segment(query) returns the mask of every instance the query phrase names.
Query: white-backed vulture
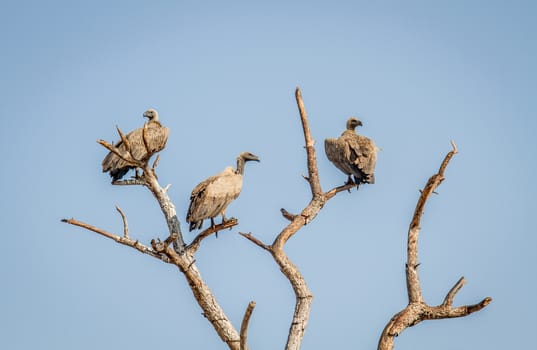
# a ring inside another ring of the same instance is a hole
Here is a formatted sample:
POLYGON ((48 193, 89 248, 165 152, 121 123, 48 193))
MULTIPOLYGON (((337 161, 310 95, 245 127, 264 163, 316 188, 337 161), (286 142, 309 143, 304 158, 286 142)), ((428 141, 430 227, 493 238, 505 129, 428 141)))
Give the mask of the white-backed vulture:
POLYGON ((221 215, 223 224, 226 221, 225 216, 225 212, 228 205, 239 196, 242 188, 242 180, 246 161, 259 161, 259 158, 253 154, 248 152, 242 152, 237 159, 237 168, 233 169, 231 166, 227 167, 219 174, 209 177, 194 188, 191 194, 189 207, 186 220, 189 224, 189 231, 201 228, 204 220, 211 219, 211 225, 214 226, 214 217, 221 215))
POLYGON ((359 185, 363 183, 373 184, 375 181, 374 173, 376 162, 376 157, 377 148, 372 140, 364 136, 357 134, 355 130, 356 126, 362 126, 362 122, 356 118, 350 117, 346 124, 346 129, 338 139, 328 138, 325 141, 325 152, 329 160, 340 170, 348 176, 347 184, 353 184, 359 185), (353 182, 351 175, 355 178, 353 182))
MULTIPOLYGON (((159 152, 165 147, 168 137, 169 129, 161 125, 158 116, 158 112, 152 108, 144 112, 143 117, 148 118, 146 133, 147 148, 143 138, 144 128, 139 128, 130 132, 126 136, 131 148, 131 153, 134 158, 141 161, 147 161, 155 153, 159 152)), ((109 172, 114 182, 120 179, 130 170, 136 167, 128 163, 113 152, 109 152, 102 162, 102 166, 103 172, 109 172)), ((127 149, 121 140, 114 146, 124 153, 127 149)))

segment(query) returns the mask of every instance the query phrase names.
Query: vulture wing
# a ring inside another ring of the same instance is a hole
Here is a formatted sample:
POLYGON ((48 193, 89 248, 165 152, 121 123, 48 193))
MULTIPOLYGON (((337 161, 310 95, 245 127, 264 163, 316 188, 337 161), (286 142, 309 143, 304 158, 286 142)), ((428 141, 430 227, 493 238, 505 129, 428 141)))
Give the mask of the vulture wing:
POLYGON ((203 220, 215 217, 219 215, 223 215, 228 205, 239 196, 242 186, 242 175, 235 173, 232 167, 228 167, 222 173, 208 178, 196 186, 192 192, 190 199, 190 204, 187 216, 187 220, 190 224, 189 230, 198 229, 202 226, 203 220))
POLYGON ((345 158, 352 169, 352 174, 363 183, 367 183, 374 184, 374 173, 376 162, 376 155, 377 149, 374 143, 371 139, 360 135, 348 133, 341 136, 341 138, 347 146, 344 158, 345 158))
POLYGON ((352 165, 349 160, 350 151, 347 143, 343 142, 341 138, 336 139, 332 138, 326 138, 325 141, 325 152, 329 160, 341 171, 347 175, 353 174, 353 170, 352 165))
MULTIPOLYGON (((147 144, 149 151, 148 153, 143 138, 143 128, 139 128, 132 131, 126 135, 131 147, 131 154, 136 160, 146 161, 155 153, 160 151, 165 147, 170 129, 162 126, 158 121, 150 121, 147 126, 146 135, 147 144)), ((114 181, 121 179, 128 171, 134 167, 126 162, 114 153, 113 152, 109 152, 102 163, 103 172, 109 172, 114 181)), ((115 146, 122 151, 126 151, 126 147, 121 140, 115 146)))

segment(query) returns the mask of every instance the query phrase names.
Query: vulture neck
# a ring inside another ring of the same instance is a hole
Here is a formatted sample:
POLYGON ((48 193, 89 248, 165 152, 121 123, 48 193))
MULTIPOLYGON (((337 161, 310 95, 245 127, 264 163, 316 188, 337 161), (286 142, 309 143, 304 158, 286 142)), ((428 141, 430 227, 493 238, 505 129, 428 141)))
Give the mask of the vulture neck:
POLYGON ((237 160, 237 167, 235 173, 238 174, 243 175, 244 171, 245 163, 245 159, 242 157, 238 157, 237 160))
POLYGON ((343 132, 344 136, 346 134, 351 134, 355 135, 357 134, 355 128, 351 127, 349 127, 343 132))

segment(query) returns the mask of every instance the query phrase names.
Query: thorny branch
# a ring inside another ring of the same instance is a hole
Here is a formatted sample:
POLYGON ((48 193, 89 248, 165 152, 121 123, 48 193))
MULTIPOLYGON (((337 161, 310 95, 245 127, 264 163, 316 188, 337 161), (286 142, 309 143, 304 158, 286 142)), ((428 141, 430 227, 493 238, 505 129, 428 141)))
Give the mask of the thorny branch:
POLYGON ((446 155, 439 169, 438 173, 430 177, 425 187, 421 192, 409 227, 408 238, 406 272, 407 287, 409 302, 406 308, 395 315, 388 323, 384 329, 380 338, 378 346, 378 350, 391 350, 394 346, 394 338, 407 328, 415 325, 424 320, 440 319, 466 316, 487 306, 493 300, 489 296, 476 304, 457 307, 452 307, 453 300, 456 294, 463 286, 465 282, 464 277, 460 278, 447 294, 442 304, 438 306, 429 306, 423 299, 418 273, 418 238, 420 230, 421 220, 426 202, 431 194, 435 193, 435 189, 445 180, 444 173, 450 160, 457 152, 457 148, 454 142, 451 141, 453 149, 446 155))

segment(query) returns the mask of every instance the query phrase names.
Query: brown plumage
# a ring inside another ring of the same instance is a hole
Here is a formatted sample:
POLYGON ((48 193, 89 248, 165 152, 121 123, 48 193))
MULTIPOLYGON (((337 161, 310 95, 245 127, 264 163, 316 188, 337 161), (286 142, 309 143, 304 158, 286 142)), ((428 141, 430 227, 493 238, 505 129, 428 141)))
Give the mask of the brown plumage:
POLYGON ((245 162, 250 161, 259 161, 258 157, 248 152, 242 152, 237 159, 237 168, 234 169, 230 166, 226 168, 219 174, 209 177, 194 188, 191 194, 189 207, 186 220, 189 224, 189 231, 201 228, 204 220, 211 219, 211 225, 214 226, 214 217, 222 215, 222 224, 225 220, 225 212, 228 205, 239 196, 242 188, 242 180, 245 162))
POLYGON ((358 186, 363 183, 373 184, 375 181, 374 173, 376 162, 376 156, 377 148, 372 140, 364 136, 356 134, 355 130, 356 126, 362 126, 361 121, 356 118, 349 118, 346 125, 346 129, 338 139, 331 138, 325 139, 325 152, 329 160, 340 170, 348 176, 348 184, 354 183, 358 186), (355 178, 353 182, 351 175, 355 178))
MULTIPOLYGON (((153 109, 148 109, 142 116, 148 118, 146 133, 147 149, 143 137, 144 128, 139 128, 128 133, 126 137, 131 147, 131 153, 134 158, 141 161, 147 161, 154 154, 160 151, 165 147, 168 137, 169 129, 161 125, 158 119, 158 115, 157 111, 153 109)), ((109 172, 113 182, 120 179, 131 169, 136 168, 128 163, 112 152, 109 152, 102 162, 102 166, 103 172, 109 172)), ((128 150, 121 140, 115 146, 121 151, 125 152, 128 150)))

